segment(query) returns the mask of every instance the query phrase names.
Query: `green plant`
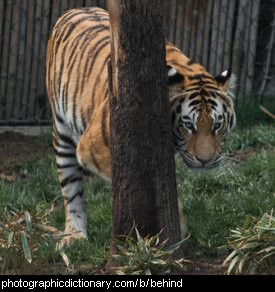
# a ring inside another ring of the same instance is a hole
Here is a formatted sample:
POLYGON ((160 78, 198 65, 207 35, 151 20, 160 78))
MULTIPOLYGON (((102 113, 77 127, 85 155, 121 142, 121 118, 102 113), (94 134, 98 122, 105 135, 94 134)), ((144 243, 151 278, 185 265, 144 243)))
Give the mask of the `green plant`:
POLYGON ((135 229, 136 237, 138 239, 133 239, 132 237, 128 236, 125 241, 121 241, 117 243, 118 254, 112 256, 114 260, 119 266, 117 270, 117 275, 161 275, 168 274, 175 270, 183 270, 186 261, 182 258, 178 260, 171 259, 174 252, 181 247, 185 239, 175 244, 168 248, 166 248, 167 240, 160 243, 160 236, 161 232, 155 236, 142 238, 136 227, 135 229))
POLYGON ((247 274, 264 273, 271 274, 274 272, 275 258, 275 218, 272 211, 270 214, 265 213, 257 223, 255 218, 249 219, 244 225, 244 227, 231 230, 231 234, 228 243, 228 247, 233 250, 223 264, 229 264, 227 272, 229 274, 247 274))
MULTIPOLYGON (((56 243, 60 238, 56 229, 48 225, 48 218, 53 209, 46 208, 40 204, 34 210, 30 211, 25 209, 21 206, 9 206, 5 208, 3 215, 3 220, 0 224, 0 252, 1 274, 33 274, 36 267, 43 265, 41 261, 46 250, 51 250, 54 255, 56 243)), ((63 251, 59 251, 64 260, 68 265, 68 259, 66 255, 63 251)))

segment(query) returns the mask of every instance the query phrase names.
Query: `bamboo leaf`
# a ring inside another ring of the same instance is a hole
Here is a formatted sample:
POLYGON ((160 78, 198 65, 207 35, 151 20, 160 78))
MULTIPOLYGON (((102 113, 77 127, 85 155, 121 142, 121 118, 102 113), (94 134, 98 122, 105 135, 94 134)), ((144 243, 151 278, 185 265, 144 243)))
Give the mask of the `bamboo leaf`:
POLYGON ((272 256, 275 255, 275 251, 271 253, 269 253, 260 259, 259 263, 263 262, 263 261, 272 256))
POLYGON ((230 255, 225 259, 223 265, 225 265, 231 261, 235 256, 237 253, 237 251, 235 250, 233 251, 232 251, 230 255))
POLYGON ((66 255, 64 251, 61 251, 60 254, 66 266, 69 267, 70 263, 68 256, 66 255))
POLYGON ((242 273, 244 265, 245 265, 245 258, 241 259, 241 260, 238 266, 238 272, 241 273, 242 273))
POLYGON ((23 230, 21 233, 21 241, 23 250, 25 257, 26 260, 30 263, 32 262, 32 258, 31 253, 29 246, 27 237, 25 232, 23 230))
POLYGON ((183 243, 189 239, 190 238, 190 234, 189 233, 188 237, 185 238, 177 243, 176 243, 168 248, 167 251, 170 252, 168 251, 173 251, 173 252, 180 248, 183 244, 183 243))
POLYGON ((271 251, 275 250, 275 246, 270 246, 272 247, 268 247, 261 250, 256 253, 256 254, 269 253, 271 251))
POLYGON ((230 275, 233 269, 237 263, 239 259, 239 256, 236 256, 231 262, 228 268, 227 273, 229 275, 230 275))
POLYGON ((136 229, 138 228, 135 228, 137 239, 137 245, 140 250, 140 251, 144 251, 145 247, 146 249, 144 239, 142 238, 138 230, 136 229))
POLYGON ((155 260, 151 260, 153 261, 149 262, 155 265, 165 265, 168 263, 166 261, 159 259, 155 260))
POLYGON ((240 250, 247 249, 253 249, 261 245, 259 242, 249 242, 245 244, 243 244, 240 248, 240 250))
POLYGON ((8 237, 8 248, 10 248, 12 244, 14 235, 14 232, 12 231, 10 231, 8 237))
POLYGON ((31 232, 33 228, 32 227, 32 223, 30 213, 27 211, 25 211, 25 216, 27 228, 29 232, 31 232))

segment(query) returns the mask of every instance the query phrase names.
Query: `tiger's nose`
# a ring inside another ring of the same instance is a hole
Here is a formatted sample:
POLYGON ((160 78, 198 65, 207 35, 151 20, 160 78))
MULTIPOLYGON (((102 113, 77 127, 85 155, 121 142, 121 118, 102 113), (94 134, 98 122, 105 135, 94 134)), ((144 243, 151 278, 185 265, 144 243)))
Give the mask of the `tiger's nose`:
POLYGON ((214 157, 208 158, 204 158, 196 156, 196 158, 202 165, 203 167, 205 165, 214 159, 214 157))

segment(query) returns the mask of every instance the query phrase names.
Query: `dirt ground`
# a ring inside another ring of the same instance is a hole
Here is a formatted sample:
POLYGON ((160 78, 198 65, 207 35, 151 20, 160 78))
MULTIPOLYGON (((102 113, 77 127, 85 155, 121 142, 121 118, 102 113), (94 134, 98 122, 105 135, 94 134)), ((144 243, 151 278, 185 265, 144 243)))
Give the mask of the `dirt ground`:
MULTIPOLYGON (((0 179, 8 182, 12 182, 21 178, 22 174, 19 174, 20 167, 24 162, 28 160, 30 156, 35 157, 41 157, 47 152, 51 152, 52 150, 50 146, 35 137, 28 137, 20 134, 7 132, 7 133, 0 134, 0 179)), ((185 252, 185 258, 190 261, 186 269, 182 274, 187 275, 210 275, 225 274, 225 267, 222 266, 223 259, 201 259, 198 251, 191 251, 185 252)), ((107 273, 106 269, 92 271, 92 274, 105 274, 107 273)), ((82 273, 82 267, 80 267, 76 269, 76 273, 82 273)))
MULTIPOLYGON (((225 275, 226 271, 226 269, 222 264, 222 260, 207 260, 201 261, 191 260, 190 258, 190 262, 186 267, 186 269, 182 272, 178 272, 174 274, 177 275, 225 275)), ((100 275, 113 274, 109 272, 108 272, 106 268, 102 269, 91 272, 91 275, 100 275)), ((84 270, 81 266, 78 271, 80 273, 84 270)), ((84 269, 87 269, 87 266, 85 266, 84 269)))
POLYGON ((35 137, 25 136, 21 134, 9 132, 0 134, 0 179, 3 179, 7 181, 13 181, 18 178, 18 170, 23 163, 28 160, 30 156, 35 157, 40 157, 45 154, 46 151, 50 151, 50 147, 35 137))

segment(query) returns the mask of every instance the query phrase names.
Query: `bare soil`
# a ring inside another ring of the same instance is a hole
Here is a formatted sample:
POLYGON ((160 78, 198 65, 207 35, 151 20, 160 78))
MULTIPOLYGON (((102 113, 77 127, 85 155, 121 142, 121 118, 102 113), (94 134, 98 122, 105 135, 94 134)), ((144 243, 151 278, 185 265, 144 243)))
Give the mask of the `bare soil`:
POLYGON ((19 169, 22 164, 32 157, 32 158, 44 156, 46 152, 50 151, 50 147, 35 137, 25 136, 17 133, 7 132, 0 135, 0 179, 3 179, 7 181, 13 181, 19 178, 19 169))

